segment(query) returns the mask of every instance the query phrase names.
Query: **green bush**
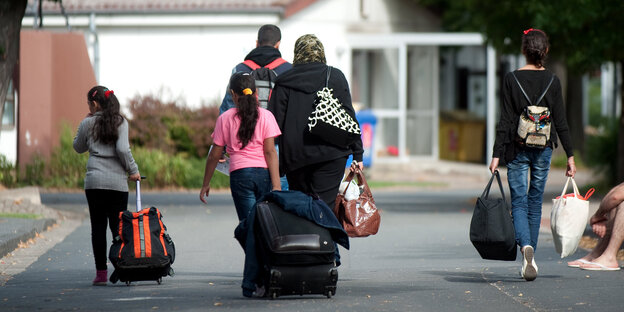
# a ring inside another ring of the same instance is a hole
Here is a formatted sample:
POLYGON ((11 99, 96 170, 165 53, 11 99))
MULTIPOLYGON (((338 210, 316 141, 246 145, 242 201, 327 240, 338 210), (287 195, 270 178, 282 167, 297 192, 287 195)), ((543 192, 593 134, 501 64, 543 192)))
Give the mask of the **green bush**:
POLYGON ((43 157, 38 154, 34 154, 31 160, 31 162, 25 165, 25 174, 23 178, 24 179, 20 179, 19 184, 33 185, 38 186, 44 184, 45 170, 45 162, 43 157))
MULTIPOLYGON (((134 157, 139 167, 140 173, 148 178, 144 182, 148 187, 157 188, 201 188, 203 181, 205 162, 197 158, 186 158, 181 155, 170 155, 158 150, 142 148, 135 148, 133 152, 134 157)), ((217 172, 213 176, 211 183, 211 187, 216 189, 229 187, 229 177, 217 172)))
POLYGON ((611 187, 617 184, 617 173, 616 169, 618 156, 617 154, 618 134, 618 119, 613 117, 607 117, 602 119, 601 125, 598 129, 597 134, 587 136, 586 162, 589 166, 595 169, 597 173, 601 174, 605 180, 603 184, 611 187))
MULTIPOLYGON (((6 162, 4 157, 0 155, 0 172, 3 184, 9 187, 17 184, 26 185, 33 185, 60 188, 82 188, 88 159, 88 153, 78 154, 73 150, 73 134, 70 126, 63 126, 60 141, 60 145, 55 148, 47 162, 39 155, 35 155, 30 163, 25 166, 25 175, 20 181, 10 185, 3 180, 8 178, 7 172, 11 171, 12 166, 6 162)), ((147 187, 158 188, 201 188, 206 160, 195 157, 187 157, 185 153, 171 155, 156 149, 143 148, 139 147, 132 150, 136 162, 141 174, 148 177, 144 182, 147 187)), ((216 171, 211 182, 211 187, 216 189, 229 187, 229 177, 217 172, 216 171)))
POLYGON ((138 96, 130 101, 130 111, 132 118, 129 122, 130 126, 129 133, 131 144, 134 146, 152 149, 157 149, 171 155, 184 154, 192 157, 205 158, 212 142, 211 135, 219 113, 217 105, 204 106, 197 109, 193 109, 181 106, 173 101, 166 102, 151 95, 146 96, 138 96))
MULTIPOLYGON (((567 156, 565 152, 560 152, 562 153, 553 154, 553 156, 551 160, 551 166, 555 168, 566 169, 567 167, 567 156)), ((581 155, 580 151, 576 150, 574 151, 575 165, 578 169, 586 168, 586 165, 584 161, 580 156, 581 155)))
POLYGON ((78 154, 73 147, 73 139, 74 137, 72 128, 67 124, 63 124, 61 128, 60 145, 53 149, 51 156, 46 165, 44 186, 48 187, 69 188, 82 188, 88 157, 88 153, 78 154))
POLYGON ((14 187, 17 181, 16 178, 16 173, 15 166, 7 160, 5 155, 0 154, 0 183, 7 187, 14 187))
MULTIPOLYGON (((203 106, 197 109, 180 106, 174 101, 165 102, 153 95, 135 97, 130 102, 130 112, 133 118, 129 120, 129 138, 134 158, 138 165, 141 174, 148 177, 144 182, 148 188, 200 188, 203 181, 205 158, 212 143, 211 135, 219 113, 217 105, 203 106)), ((74 151, 73 144, 74 133, 69 125, 63 125, 59 146, 54 148, 49 159, 45 159, 39 155, 35 155, 29 164, 24 165, 25 170, 23 178, 4 158, 0 158, 0 182, 9 187, 20 184, 62 188, 82 188, 88 159, 88 153, 79 154, 74 151)), ((229 187, 229 178, 221 173, 215 172, 210 186, 215 189, 229 187)))

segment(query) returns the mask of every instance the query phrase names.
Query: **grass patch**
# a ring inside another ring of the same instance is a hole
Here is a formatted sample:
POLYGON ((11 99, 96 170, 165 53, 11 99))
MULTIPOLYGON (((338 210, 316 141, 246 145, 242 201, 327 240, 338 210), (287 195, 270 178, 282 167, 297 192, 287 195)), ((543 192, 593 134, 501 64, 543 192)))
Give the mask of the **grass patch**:
POLYGON ((423 188, 432 187, 444 187, 449 186, 445 183, 439 182, 408 182, 386 181, 367 181, 370 188, 380 188, 403 187, 419 187, 423 188))
POLYGON ((10 218, 29 219, 39 219, 42 217, 41 215, 24 213, 0 213, 0 218, 10 218))

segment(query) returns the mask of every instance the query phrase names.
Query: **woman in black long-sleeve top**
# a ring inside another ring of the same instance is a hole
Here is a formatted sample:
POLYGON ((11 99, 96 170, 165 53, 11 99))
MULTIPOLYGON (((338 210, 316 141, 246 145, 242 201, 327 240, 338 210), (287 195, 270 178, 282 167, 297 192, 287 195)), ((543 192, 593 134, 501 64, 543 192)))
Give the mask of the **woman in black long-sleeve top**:
POLYGON ((339 146, 328 143, 308 132, 308 118, 313 110, 318 91, 325 87, 328 70, 331 70, 328 86, 350 116, 355 120, 355 114, 352 104, 348 83, 342 72, 338 69, 327 66, 322 43, 313 35, 303 35, 295 42, 293 68, 279 76, 272 92, 269 109, 274 115, 282 133, 279 139, 280 172, 285 173, 291 190, 298 190, 308 194, 318 195, 329 207, 333 208, 338 191, 345 169, 348 156, 353 154, 354 159, 362 167, 361 162, 363 153, 361 137, 357 139, 354 143, 348 146, 339 146))
POLYGON ((507 175, 510 189, 516 239, 523 255, 522 276, 528 281, 535 280, 538 270, 534 260, 534 254, 537 244, 541 219, 542 201, 544 189, 548 175, 553 148, 557 147, 559 140, 568 157, 566 175, 574 177, 576 170, 571 141, 562 96, 560 81, 553 73, 545 69, 543 64, 549 49, 548 37, 542 30, 530 29, 525 31, 522 40, 522 52, 526 59, 527 65, 513 72, 507 73, 504 78, 500 119, 496 129, 496 136, 491 163, 489 167, 492 172, 496 171, 501 158, 507 163, 507 175), (519 138, 518 129, 520 116, 527 107, 534 104, 548 108, 550 112, 551 124, 550 139, 543 148, 529 147, 519 138), (541 101, 536 103, 544 91, 547 90, 541 101), (523 90, 532 102, 530 104, 524 94, 523 90), (526 181, 530 171, 530 184, 526 181))

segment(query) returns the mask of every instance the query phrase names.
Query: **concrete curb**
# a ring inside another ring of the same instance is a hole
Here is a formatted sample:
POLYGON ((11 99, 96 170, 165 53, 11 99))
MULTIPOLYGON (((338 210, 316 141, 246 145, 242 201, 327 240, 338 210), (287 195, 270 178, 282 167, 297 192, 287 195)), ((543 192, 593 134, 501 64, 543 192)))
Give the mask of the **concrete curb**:
POLYGON ((29 214, 40 216, 36 219, 5 217, 0 218, 0 259, 18 248, 21 242, 25 242, 35 237, 57 223, 62 217, 57 211, 41 204, 39 189, 35 187, 27 187, 25 188, 11 189, 0 191, 0 212, 5 213, 29 214))
POLYGON ((29 219, 7 218, 0 218, 0 223, 3 229, 0 233, 0 258, 2 258, 10 253, 19 247, 20 243, 25 242, 36 237, 38 233, 41 233, 57 223, 55 219, 35 219, 37 220, 29 219))

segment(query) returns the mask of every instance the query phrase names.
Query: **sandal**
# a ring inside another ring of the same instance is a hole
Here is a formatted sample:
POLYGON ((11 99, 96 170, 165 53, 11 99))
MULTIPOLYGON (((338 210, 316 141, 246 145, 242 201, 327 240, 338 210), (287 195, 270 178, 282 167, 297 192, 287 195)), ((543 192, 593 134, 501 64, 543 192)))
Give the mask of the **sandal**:
POLYGON ((574 268, 578 268, 583 264, 589 263, 589 261, 582 259, 578 259, 573 261, 567 262, 568 267, 574 268))

